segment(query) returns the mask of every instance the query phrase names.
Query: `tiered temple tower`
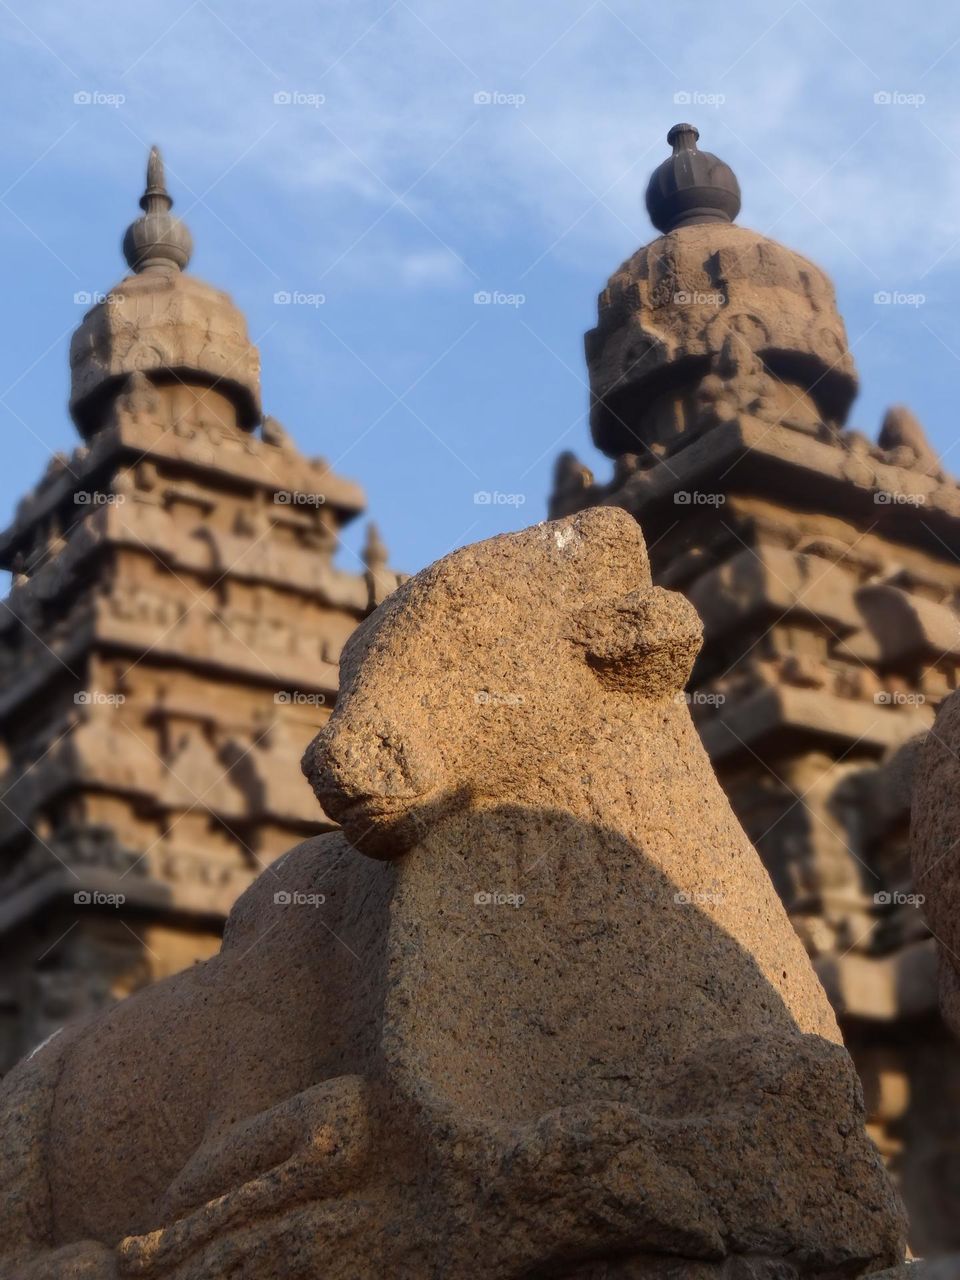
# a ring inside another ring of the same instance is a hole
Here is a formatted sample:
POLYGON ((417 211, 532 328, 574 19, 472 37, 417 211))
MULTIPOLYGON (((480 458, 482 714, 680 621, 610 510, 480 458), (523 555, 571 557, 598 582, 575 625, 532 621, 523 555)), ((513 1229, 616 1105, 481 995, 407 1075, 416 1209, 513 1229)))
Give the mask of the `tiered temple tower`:
POLYGON ((344 572, 332 564, 340 529, 365 508, 360 488, 298 452, 277 422, 261 415, 258 353, 231 298, 185 272, 192 248, 188 230, 173 214, 157 149, 150 156, 142 216, 128 229, 123 248, 131 273, 84 317, 71 345, 71 413, 84 443, 69 456, 57 455, 0 538, 0 564, 13 572, 13 586, 0 614, 0 1071, 72 1017, 216 951, 223 919, 237 896, 272 859, 301 839, 329 826, 299 775, 298 759, 335 700, 340 648, 357 623, 398 581, 372 528, 364 572, 344 572))
POLYGON ((697 148, 698 130, 684 123, 669 132, 673 153, 651 176, 646 205, 660 236, 619 267, 599 297, 598 325, 586 335, 593 440, 615 462, 612 482, 599 485, 571 453, 558 459, 551 513, 558 516, 597 502, 623 506, 643 525, 657 582, 684 591, 702 614, 706 641, 687 694, 705 744, 741 822, 758 848, 831 996, 863 1078, 874 1136, 900 1179, 920 1252, 960 1246, 955 1204, 960 1193, 960 1056, 937 1011, 934 945, 912 900, 907 845, 910 779, 916 737, 930 726, 938 702, 956 686, 960 648, 960 489, 941 468, 914 416, 902 407, 889 410, 876 443, 844 426, 858 382, 831 282, 815 265, 776 242, 733 224, 741 203, 737 179, 725 163, 697 148))

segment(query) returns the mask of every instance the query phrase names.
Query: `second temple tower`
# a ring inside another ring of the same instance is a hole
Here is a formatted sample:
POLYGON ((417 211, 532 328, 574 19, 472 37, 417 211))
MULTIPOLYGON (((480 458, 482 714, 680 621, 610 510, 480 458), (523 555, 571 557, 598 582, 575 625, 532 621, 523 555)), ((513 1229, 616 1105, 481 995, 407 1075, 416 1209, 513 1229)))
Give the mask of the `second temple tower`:
POLYGON ((228 296, 186 272, 192 246, 186 226, 172 214, 159 152, 153 149, 139 218, 123 239, 130 274, 85 316, 71 344, 71 412, 83 443, 69 456, 57 455, 0 538, 0 564, 13 572, 13 586, 0 614, 0 931, 0 1069, 5 1069, 67 1020, 216 951, 224 918, 238 895, 277 855, 327 824, 299 773, 299 756, 335 701, 340 647, 356 625, 397 582, 374 530, 359 572, 344 572, 332 563, 340 529, 364 510, 361 488, 297 450, 278 422, 261 414, 259 357, 242 316, 228 296))
POLYGON ((960 1054, 938 1015, 934 947, 911 892, 908 841, 910 780, 918 737, 931 725, 938 703, 957 685, 960 653, 960 490, 943 470, 912 413, 901 407, 888 411, 876 443, 845 425, 858 380, 830 279, 800 254, 733 221, 741 207, 738 181, 726 163, 697 148, 698 130, 680 123, 668 135, 674 153, 651 175, 646 206, 660 235, 619 267, 600 294, 597 326, 586 335, 593 440, 614 462, 612 481, 599 485, 571 453, 558 459, 552 516, 602 502, 624 506, 643 526, 656 582, 685 592, 704 620, 705 640, 687 695, 705 745, 739 818, 761 855, 833 1001, 865 1086, 873 1136, 901 1180, 919 1252, 960 1247, 954 1204, 960 1191, 960 1054))

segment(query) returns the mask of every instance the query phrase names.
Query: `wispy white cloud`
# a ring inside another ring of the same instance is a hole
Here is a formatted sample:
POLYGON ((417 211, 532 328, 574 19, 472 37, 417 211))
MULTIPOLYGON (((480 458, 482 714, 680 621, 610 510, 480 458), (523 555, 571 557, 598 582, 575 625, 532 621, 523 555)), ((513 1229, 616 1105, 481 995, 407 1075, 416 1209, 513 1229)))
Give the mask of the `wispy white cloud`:
MULTIPOLYGON (((836 276, 854 328, 867 328, 870 292, 876 287, 908 288, 927 274, 931 298, 960 270, 960 106, 954 86, 960 55, 960 15, 947 0, 929 0, 922 13, 864 0, 735 0, 720 11, 693 0, 640 8, 629 0, 559 0, 537 7, 506 0, 453 4, 446 0, 363 0, 335 6, 288 0, 271 7, 248 0, 180 0, 161 8, 113 0, 87 0, 82 15, 54 0, 10 0, 0 16, 8 70, 1 92, 9 127, 3 142, 6 185, 24 173, 0 218, 8 262, 28 264, 38 310, 78 287, 61 262, 89 289, 107 287, 120 271, 114 238, 134 213, 145 146, 157 140, 165 149, 172 189, 197 234, 197 270, 235 290, 255 332, 274 321, 269 299, 276 288, 323 289, 350 345, 400 386, 443 348, 448 327, 466 328, 473 288, 523 289, 532 299, 524 315, 573 372, 568 374, 547 354, 544 367, 565 383, 516 462, 521 471, 542 453, 583 407, 578 330, 589 324, 593 294, 616 264, 652 234, 641 202, 649 171, 666 154, 665 131, 678 118, 693 118, 706 146, 734 165, 744 191, 743 221, 807 253, 836 276), (405 312, 389 339, 379 336, 398 294, 430 299, 437 311, 417 315, 418 342, 405 312), (78 89, 126 96, 121 106, 74 105, 78 89), (920 104, 874 102, 877 93, 924 97, 920 104)), ((303 369, 322 370, 340 413, 365 427, 366 400, 346 390, 345 355, 312 314, 291 307, 270 339, 275 394, 293 396, 303 369)), ((491 315, 443 370, 463 378, 513 357, 505 316, 491 315)), ((506 402, 484 414, 530 414, 520 365, 502 376, 506 402)), ((877 336, 916 363, 928 339, 916 325, 912 339, 877 336)), ((355 363, 356 380, 377 395, 376 380, 355 363)), ((437 475, 454 465, 436 448, 437 475)), ((476 440, 464 423, 463 451, 476 440)), ((528 342, 528 361, 545 354, 528 342)), ((425 431, 418 447, 434 449, 425 431)))
MULTIPOLYGON (((375 217, 413 182, 409 203, 428 224, 456 213, 465 234, 516 230, 573 258, 615 227, 646 235, 641 199, 648 168, 663 154, 663 134, 675 115, 695 115, 706 147, 715 147, 735 164, 745 191, 745 216, 759 227, 769 226, 841 270, 848 243, 882 275, 891 258, 922 270, 931 247, 955 260, 960 142, 960 111, 942 98, 954 71, 950 54, 933 66, 944 45, 929 11, 920 27, 893 13, 880 25, 874 7, 855 1, 838 14, 821 3, 740 1, 713 22, 690 0, 643 14, 625 0, 562 0, 545 11, 494 0, 482 6, 451 6, 444 0, 398 0, 323 7, 292 0, 273 13, 253 0, 185 0, 173 11, 104 0, 86 6, 83 23, 54 0, 17 0, 29 29, 7 13, 2 23, 25 77, 43 67, 48 90, 33 100, 18 147, 26 164, 76 111, 70 99, 78 86, 127 96, 121 110, 89 109, 71 151, 77 168, 129 184, 129 134, 166 140, 173 175, 216 175, 267 129, 268 141, 251 149, 242 170, 278 198, 324 200, 330 227, 375 217), (922 108, 874 104, 874 94, 885 90, 925 95, 922 108), (521 106, 475 104, 481 91, 525 97, 521 106), (277 92, 324 100, 321 106, 277 104, 277 92), (693 96, 690 106, 672 100, 683 92, 693 96), (107 136, 119 146, 97 146, 107 136)), ((958 25, 946 0, 936 1, 943 33, 958 25)))

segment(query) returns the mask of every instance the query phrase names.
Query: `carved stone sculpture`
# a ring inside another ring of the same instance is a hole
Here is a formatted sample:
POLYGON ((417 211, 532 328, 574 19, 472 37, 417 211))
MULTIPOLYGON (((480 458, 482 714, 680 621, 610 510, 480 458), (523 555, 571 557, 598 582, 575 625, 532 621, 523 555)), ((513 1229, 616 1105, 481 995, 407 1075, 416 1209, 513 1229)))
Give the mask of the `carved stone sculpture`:
POLYGON ((770 882, 714 777, 681 694, 700 643, 700 621, 683 597, 653 586, 640 528, 621 510, 599 509, 462 549, 403 584, 350 638, 343 653, 339 704, 303 761, 320 801, 344 830, 305 842, 264 872, 233 909, 219 956, 134 995, 89 1026, 64 1030, 9 1076, 0 1099, 0 1275, 25 1280, 133 1276, 168 1280, 415 1277, 837 1278, 859 1275, 902 1259, 902 1215, 876 1152, 864 1134, 861 1092, 828 1003, 770 882))

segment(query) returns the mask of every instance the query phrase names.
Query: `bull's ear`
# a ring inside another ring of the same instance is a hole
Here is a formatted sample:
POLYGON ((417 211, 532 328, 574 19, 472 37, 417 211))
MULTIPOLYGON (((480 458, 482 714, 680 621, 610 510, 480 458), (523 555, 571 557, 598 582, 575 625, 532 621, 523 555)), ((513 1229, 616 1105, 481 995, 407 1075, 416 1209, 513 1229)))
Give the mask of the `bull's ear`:
POLYGON ((605 684, 651 698, 660 698, 677 693, 685 687, 702 641, 702 624, 694 608, 681 594, 650 586, 614 600, 585 607, 575 615, 573 639, 585 649, 586 660, 605 684))

